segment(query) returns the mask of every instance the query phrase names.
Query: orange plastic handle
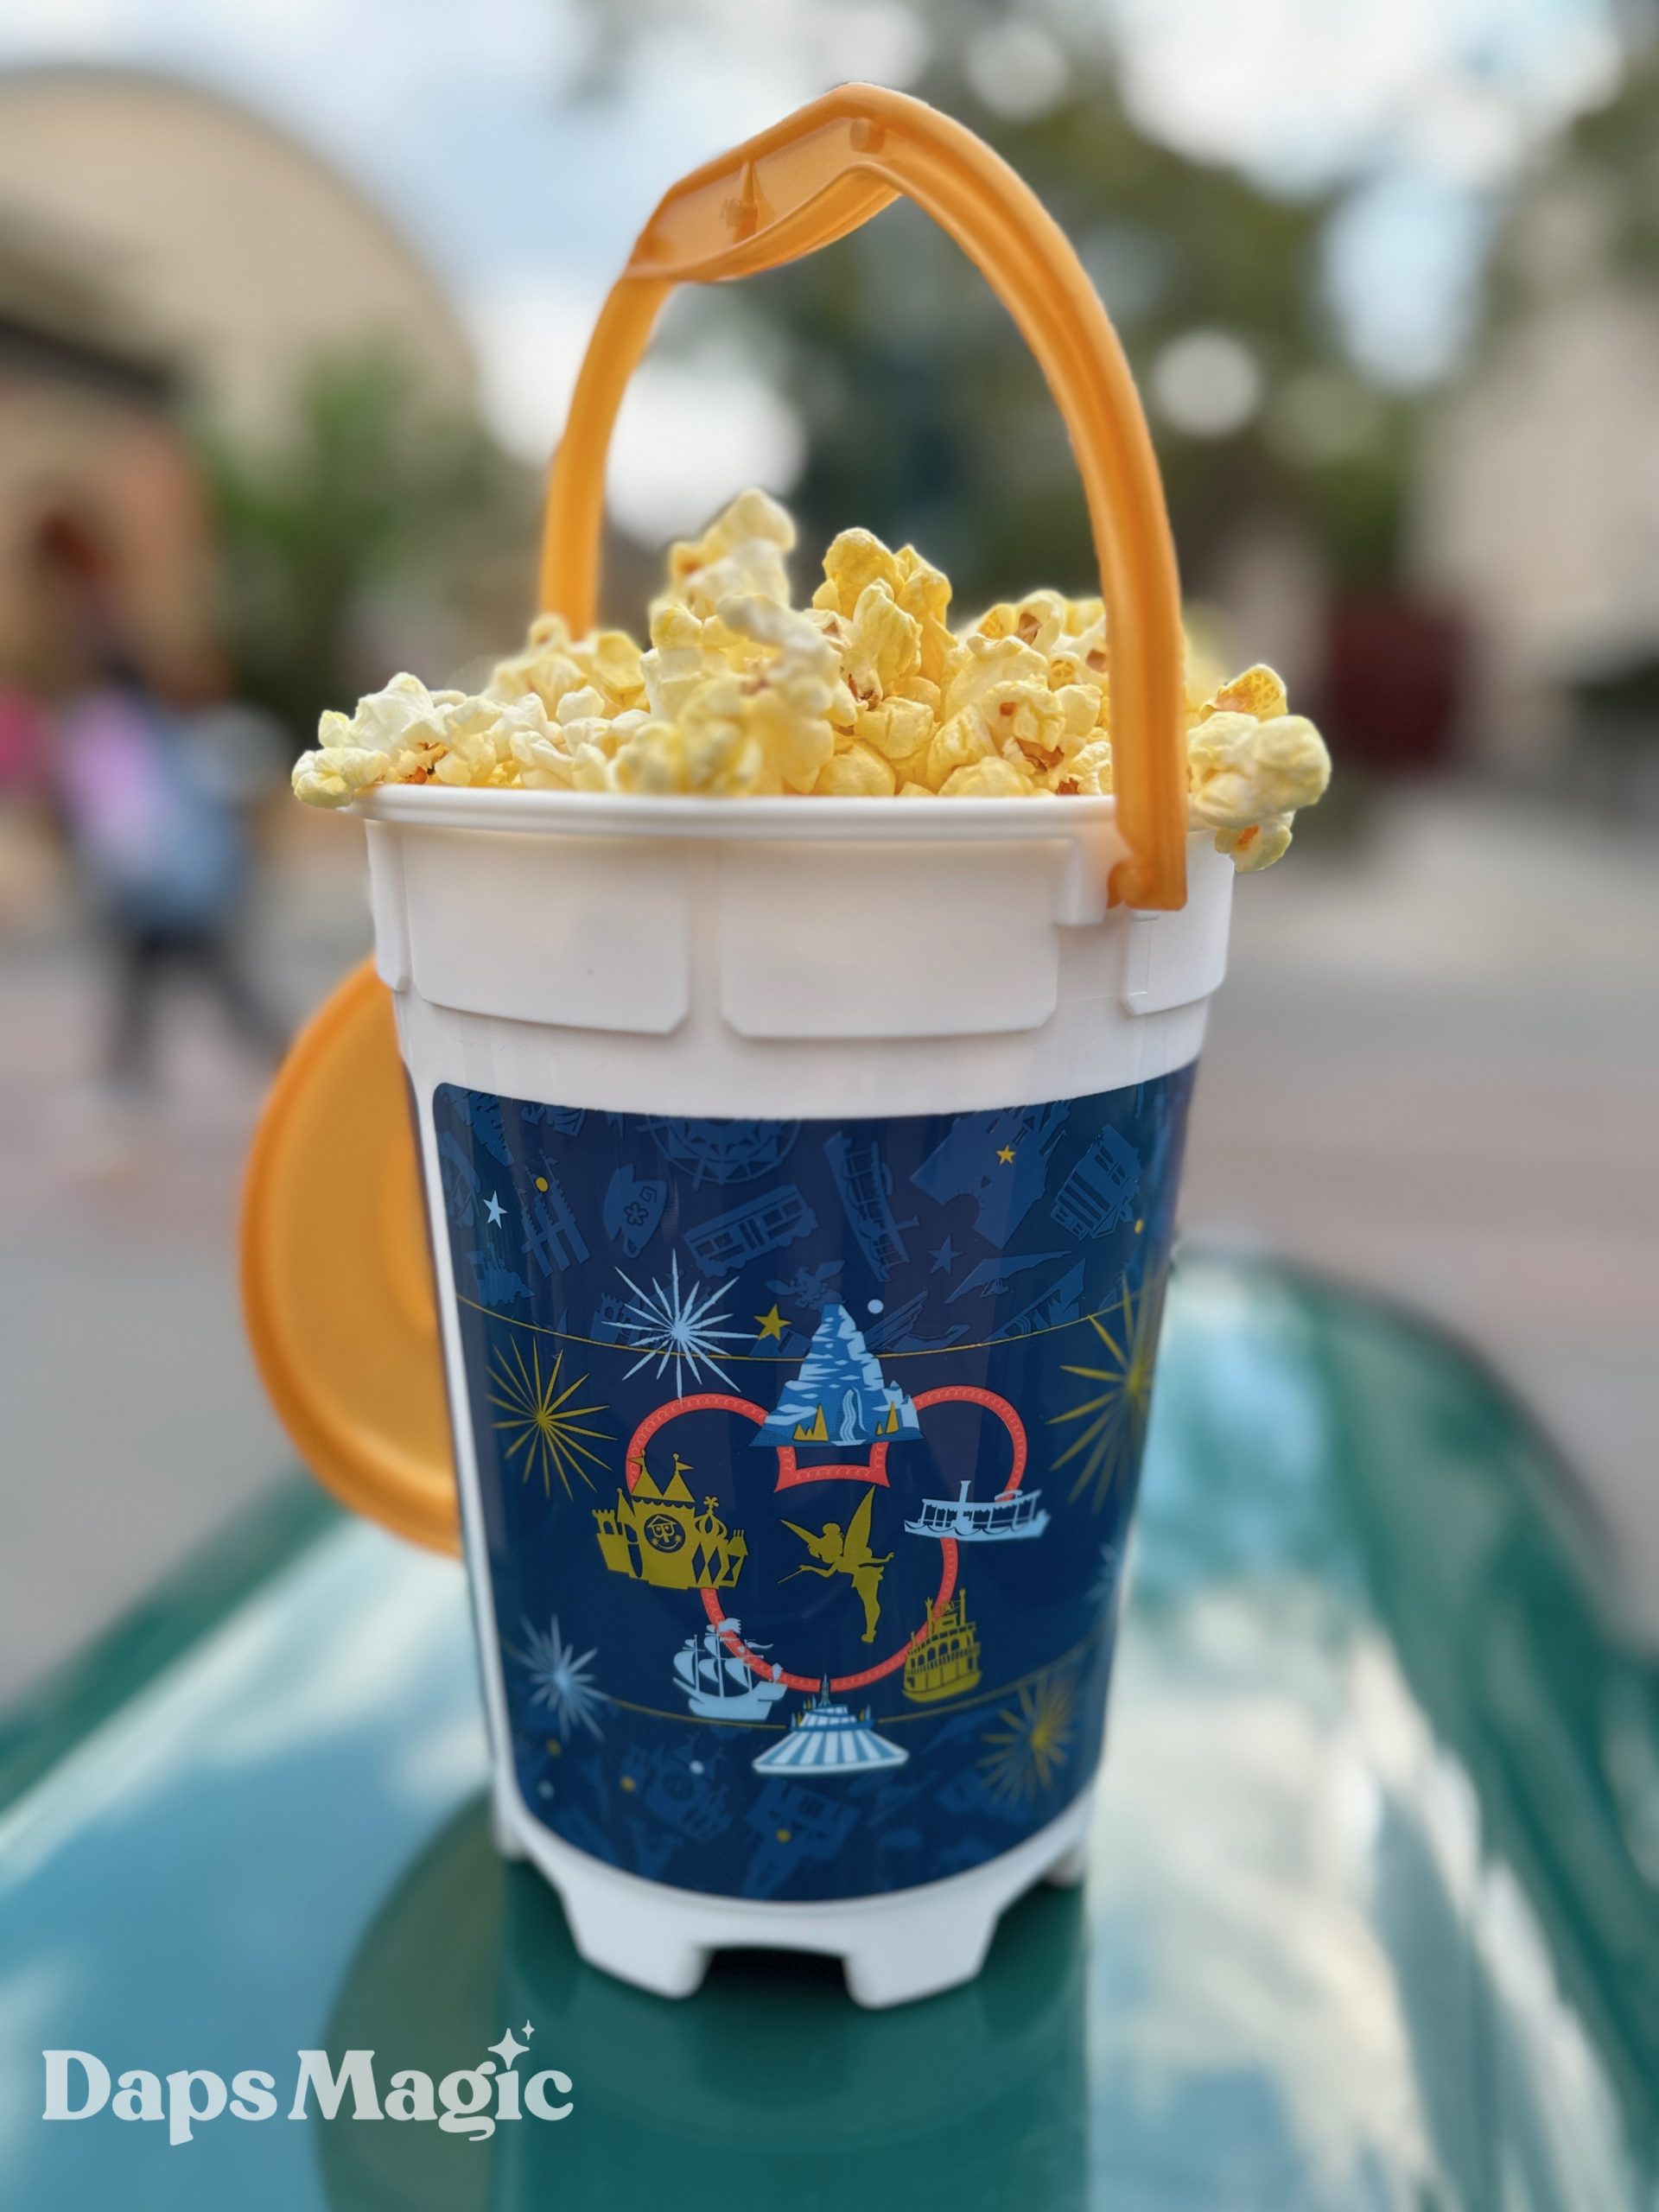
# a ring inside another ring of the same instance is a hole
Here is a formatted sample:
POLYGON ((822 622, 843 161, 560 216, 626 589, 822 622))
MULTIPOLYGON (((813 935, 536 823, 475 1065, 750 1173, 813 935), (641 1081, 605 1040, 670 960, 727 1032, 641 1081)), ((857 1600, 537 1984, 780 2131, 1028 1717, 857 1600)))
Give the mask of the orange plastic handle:
POLYGON ((582 633, 594 622, 607 455, 620 403, 668 294, 679 282, 729 282, 796 259, 849 234, 902 194, 923 209, 966 251, 1007 308, 1042 368, 1071 436, 1087 499, 1110 633, 1113 760, 1118 823, 1129 853, 1113 872, 1113 899, 1146 909, 1184 905, 1186 795, 1183 642, 1177 569, 1157 464, 1129 367, 1107 315, 1065 236, 1018 175, 968 129, 911 97, 855 84, 835 91, 682 180, 660 201, 606 302, 588 349, 549 484, 541 578, 542 603, 582 633))

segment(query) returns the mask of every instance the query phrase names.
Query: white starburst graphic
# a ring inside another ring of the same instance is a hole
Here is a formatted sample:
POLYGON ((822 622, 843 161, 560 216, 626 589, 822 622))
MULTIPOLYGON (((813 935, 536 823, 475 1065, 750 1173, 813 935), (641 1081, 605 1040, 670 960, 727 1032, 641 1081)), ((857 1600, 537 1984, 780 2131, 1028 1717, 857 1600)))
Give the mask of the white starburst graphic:
POLYGON ((556 1616, 544 1632, 525 1620, 522 1626, 527 1649, 517 1655, 528 1670, 532 1685, 531 1704, 548 1707, 562 1742, 581 1727, 602 1739, 603 1733, 594 1715, 598 1708, 609 1701, 593 1681, 591 1670, 596 1649, 579 1655, 563 1639, 556 1616))
POLYGON ((682 1293, 676 1255, 671 1255, 671 1285, 666 1288, 654 1279, 648 1294, 619 1268, 618 1272, 636 1301, 626 1309, 632 1318, 625 1322, 633 1348, 642 1349, 644 1356, 627 1371, 631 1376, 656 1359, 655 1376, 660 1378, 672 1362, 677 1395, 683 1395, 683 1367, 689 1368, 693 1383, 702 1381, 702 1367, 730 1387, 732 1380, 715 1356, 720 1342, 750 1342, 753 1332, 715 1325, 729 1319, 720 1305, 734 1286, 728 1284, 706 1291, 692 1283, 682 1293))
POLYGON ((1109 1541, 1100 1546, 1099 1566, 1089 1592, 1091 1602, 1099 1607, 1104 1608, 1114 1601, 1117 1593, 1119 1577, 1119 1562, 1116 1547, 1109 1541))

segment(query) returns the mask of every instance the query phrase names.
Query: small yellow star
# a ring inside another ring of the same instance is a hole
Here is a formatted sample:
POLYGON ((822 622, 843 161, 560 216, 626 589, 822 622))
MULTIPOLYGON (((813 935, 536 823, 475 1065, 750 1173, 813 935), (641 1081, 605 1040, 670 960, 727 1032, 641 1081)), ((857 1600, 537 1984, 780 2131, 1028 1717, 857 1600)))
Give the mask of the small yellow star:
POLYGON ((785 1322, 775 1302, 767 1313, 755 1315, 761 1340, 770 1338, 781 1341, 785 1322))
POLYGON ((996 1156, 1002 1164, 1012 1164, 1015 1156, 1014 1148, 1006 1147, 999 1149, 996 1156))

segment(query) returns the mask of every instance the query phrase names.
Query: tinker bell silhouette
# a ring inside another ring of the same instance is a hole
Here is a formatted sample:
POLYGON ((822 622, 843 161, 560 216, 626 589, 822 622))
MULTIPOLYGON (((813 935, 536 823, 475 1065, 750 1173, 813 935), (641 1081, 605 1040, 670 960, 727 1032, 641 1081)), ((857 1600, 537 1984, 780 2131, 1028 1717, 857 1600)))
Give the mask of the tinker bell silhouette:
POLYGON ((815 1558, 804 1562, 783 1580, 807 1572, 827 1580, 838 1573, 847 1574, 863 1606, 866 1625, 861 1642, 873 1643, 880 1613, 879 1586, 883 1572, 893 1555, 874 1555, 868 1543, 874 1491, 867 1490, 845 1533, 838 1522, 828 1522, 818 1535, 786 1520, 784 1524, 802 1539, 815 1558))

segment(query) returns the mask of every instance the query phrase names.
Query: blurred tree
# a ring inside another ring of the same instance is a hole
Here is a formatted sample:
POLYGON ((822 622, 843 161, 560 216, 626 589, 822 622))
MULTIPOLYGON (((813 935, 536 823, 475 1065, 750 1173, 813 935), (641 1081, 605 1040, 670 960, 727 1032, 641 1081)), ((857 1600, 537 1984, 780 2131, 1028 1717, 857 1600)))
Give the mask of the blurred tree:
POLYGON ((200 442, 215 504, 223 562, 222 623, 239 695, 274 712, 299 743, 310 743, 322 708, 350 705, 361 690, 383 683, 400 659, 417 658, 423 673, 437 681, 446 668, 517 634, 528 611, 538 486, 471 421, 434 417, 412 378, 395 358, 378 350, 317 363, 296 396, 290 433, 279 447, 239 447, 206 429, 200 442))
POLYGON ((1637 292, 1659 297, 1659 10, 1643 0, 1632 12, 1630 57, 1607 100, 1576 119, 1518 195, 1490 262, 1489 327, 1498 327, 1552 292, 1615 276, 1637 292))
MULTIPOLYGON (((1141 131, 1118 98, 1109 50, 1083 10, 1014 9, 975 0, 935 0, 917 9, 932 55, 915 90, 985 137, 1030 182, 1073 239, 1118 328, 1147 398, 1189 593, 1209 591, 1243 538, 1266 524, 1304 535, 1339 582, 1365 585, 1392 578, 1400 558, 1413 408, 1371 389, 1348 359, 1322 292, 1319 257, 1332 197, 1274 198, 1229 168, 1198 164, 1141 131), (1001 82, 986 33, 1014 38, 1001 82)), ((692 296, 670 323, 664 342, 690 350, 737 326, 756 353, 771 354, 810 431, 810 462, 791 498, 810 547, 855 519, 886 535, 910 535, 951 571, 964 605, 1043 580, 1083 588, 1092 568, 1085 516, 1060 424, 1022 342, 955 248, 911 208, 899 207, 833 251, 725 293, 692 296)), ((628 47, 662 18, 668 0, 589 0, 606 32, 589 96, 602 100, 628 47)))

